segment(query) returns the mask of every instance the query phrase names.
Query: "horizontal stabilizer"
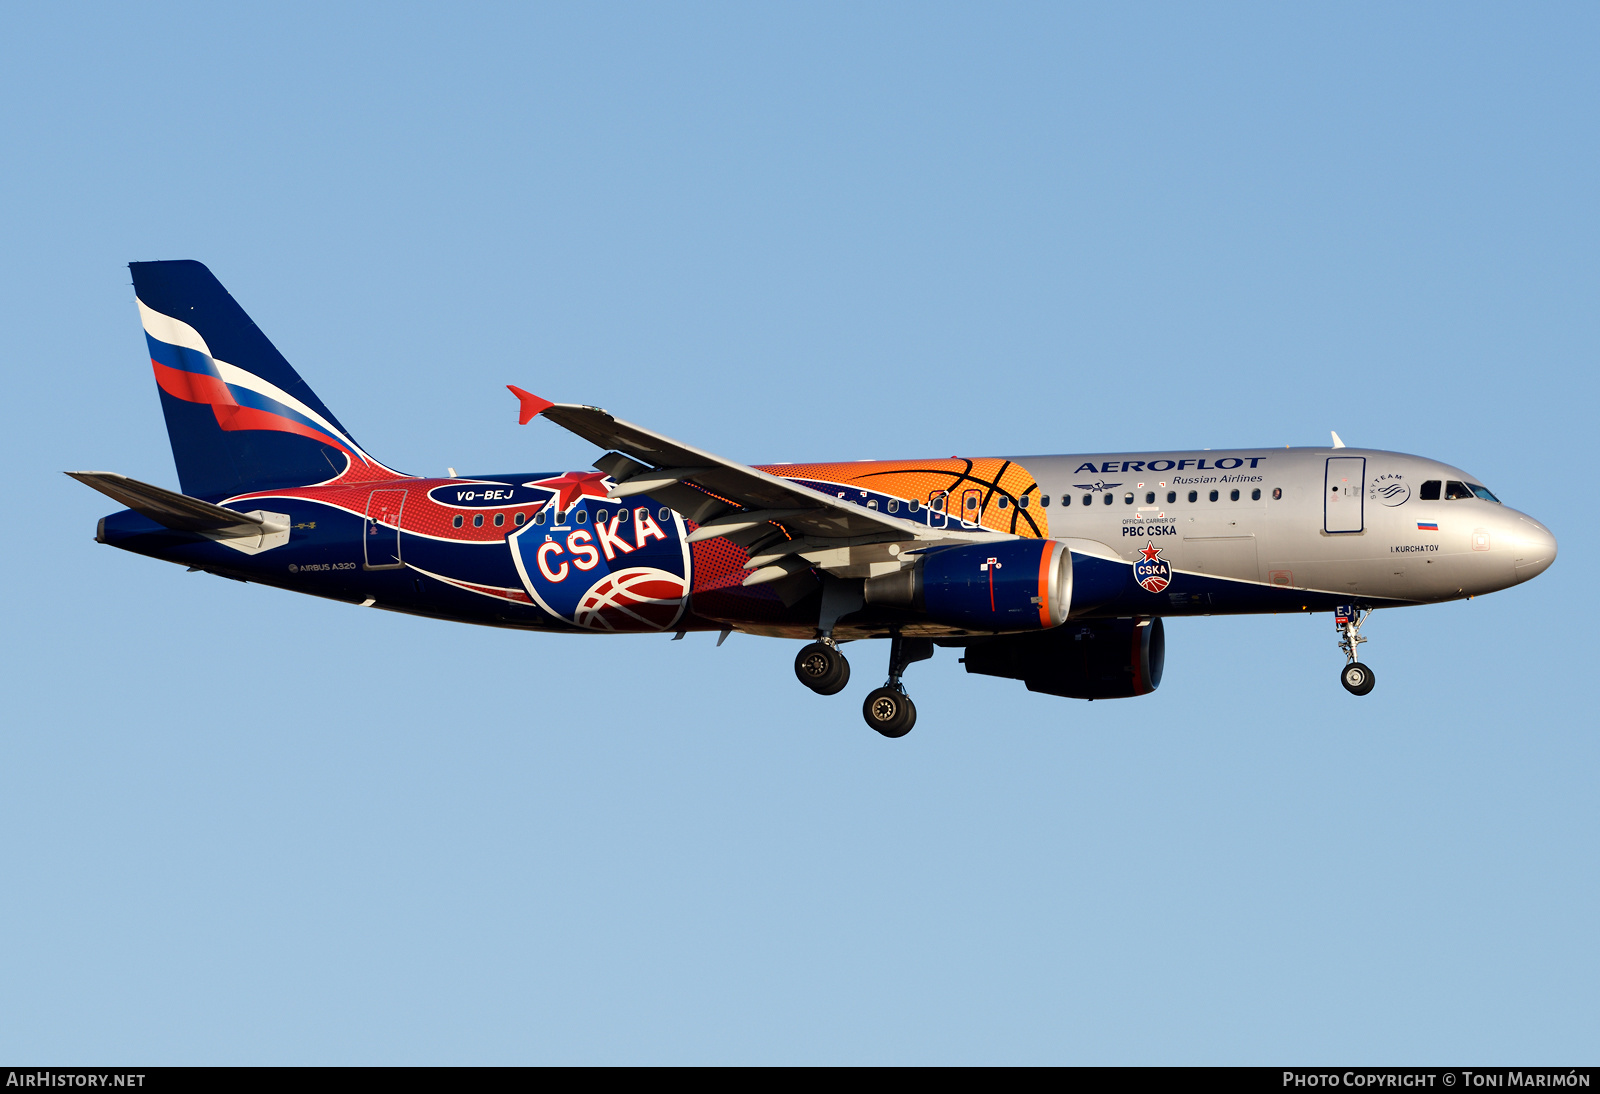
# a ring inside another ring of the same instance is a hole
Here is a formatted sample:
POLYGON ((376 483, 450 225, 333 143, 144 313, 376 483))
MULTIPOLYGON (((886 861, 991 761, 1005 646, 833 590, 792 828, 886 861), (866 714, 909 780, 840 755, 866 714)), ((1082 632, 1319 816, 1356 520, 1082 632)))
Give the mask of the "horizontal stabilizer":
POLYGON ((69 476, 99 491, 127 507, 170 529, 222 536, 260 536, 267 522, 264 516, 239 512, 114 473, 100 472, 66 472, 69 476))

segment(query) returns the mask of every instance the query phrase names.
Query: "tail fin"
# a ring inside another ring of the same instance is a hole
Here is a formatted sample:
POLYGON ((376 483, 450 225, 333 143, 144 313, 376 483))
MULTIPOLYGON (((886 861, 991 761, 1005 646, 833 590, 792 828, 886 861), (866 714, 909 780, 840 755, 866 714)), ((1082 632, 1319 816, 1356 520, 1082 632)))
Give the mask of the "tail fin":
POLYGON ((198 497, 224 497, 257 490, 310 485, 342 478, 362 480, 400 477, 367 455, 203 263, 188 260, 132 263, 130 269, 183 493, 198 497))

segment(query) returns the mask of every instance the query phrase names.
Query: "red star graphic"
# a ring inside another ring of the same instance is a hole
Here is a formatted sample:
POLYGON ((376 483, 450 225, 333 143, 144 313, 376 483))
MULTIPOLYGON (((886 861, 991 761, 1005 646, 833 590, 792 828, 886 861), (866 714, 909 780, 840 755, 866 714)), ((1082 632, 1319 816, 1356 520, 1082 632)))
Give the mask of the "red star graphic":
POLYGON ((585 496, 593 496, 604 500, 610 491, 602 484, 606 476, 603 472, 569 472, 557 477, 528 482, 525 486, 546 489, 557 493, 557 508, 562 511, 569 509, 576 501, 585 496))
POLYGON ((1155 548, 1152 541, 1146 548, 1140 549, 1140 551, 1146 561, 1151 562, 1159 560, 1159 556, 1162 549, 1155 548))

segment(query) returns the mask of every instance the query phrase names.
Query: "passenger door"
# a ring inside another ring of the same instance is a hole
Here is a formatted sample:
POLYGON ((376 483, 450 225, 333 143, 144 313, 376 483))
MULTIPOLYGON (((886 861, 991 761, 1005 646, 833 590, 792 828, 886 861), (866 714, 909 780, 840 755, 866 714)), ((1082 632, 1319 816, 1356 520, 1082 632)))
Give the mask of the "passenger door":
POLYGON ((1326 472, 1324 492, 1324 531, 1331 533, 1361 533, 1364 528, 1364 505, 1365 457, 1329 457, 1326 462, 1326 472))
POLYGON ((376 490, 370 494, 364 525, 363 543, 365 569, 397 568, 401 566, 400 521, 406 494, 405 490, 376 490))

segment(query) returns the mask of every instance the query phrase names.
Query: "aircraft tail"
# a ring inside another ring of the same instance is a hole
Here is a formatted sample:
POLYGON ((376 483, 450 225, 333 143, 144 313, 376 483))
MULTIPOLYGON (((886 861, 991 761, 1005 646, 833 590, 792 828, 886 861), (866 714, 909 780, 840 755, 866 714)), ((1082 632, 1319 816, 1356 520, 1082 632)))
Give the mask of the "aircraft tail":
POLYGON ((323 483, 338 479, 361 481, 401 477, 367 455, 204 264, 195 261, 132 262, 130 268, 182 490, 189 496, 219 498, 260 490, 323 483))

